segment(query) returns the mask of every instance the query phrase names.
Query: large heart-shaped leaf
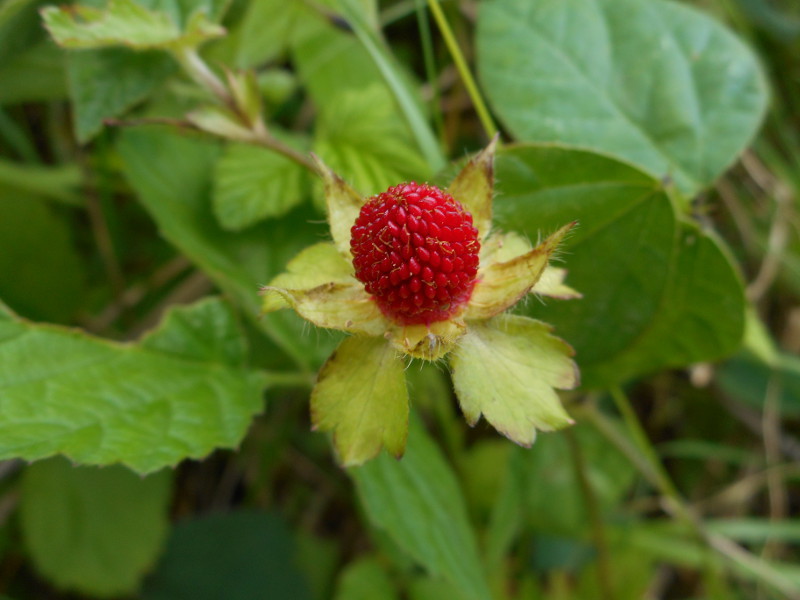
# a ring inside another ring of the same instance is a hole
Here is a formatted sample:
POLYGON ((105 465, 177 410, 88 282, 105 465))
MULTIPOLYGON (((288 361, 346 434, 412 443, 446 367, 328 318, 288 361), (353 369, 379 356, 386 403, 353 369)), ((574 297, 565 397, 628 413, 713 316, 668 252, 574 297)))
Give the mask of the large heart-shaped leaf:
POLYGON ((559 147, 526 145, 509 148, 499 154, 497 164, 499 198, 495 203, 495 223, 501 227, 522 232, 534 238, 574 219, 580 223, 565 243, 563 256, 568 272, 567 283, 581 292, 584 299, 527 304, 526 313, 556 326, 555 333, 574 346, 585 384, 591 387, 606 385, 665 366, 676 366, 720 357, 735 350, 742 336, 744 310, 743 288, 736 272, 716 241, 689 224, 680 223, 669 198, 658 182, 630 166, 590 152, 559 147))
POLYGON ((752 53, 722 25, 688 7, 661 0, 488 0, 482 3, 478 21, 478 67, 489 99, 509 130, 521 141, 559 141, 611 153, 631 161, 658 177, 670 175, 682 191, 691 194, 710 183, 750 141, 763 115, 767 99, 765 79, 752 53))

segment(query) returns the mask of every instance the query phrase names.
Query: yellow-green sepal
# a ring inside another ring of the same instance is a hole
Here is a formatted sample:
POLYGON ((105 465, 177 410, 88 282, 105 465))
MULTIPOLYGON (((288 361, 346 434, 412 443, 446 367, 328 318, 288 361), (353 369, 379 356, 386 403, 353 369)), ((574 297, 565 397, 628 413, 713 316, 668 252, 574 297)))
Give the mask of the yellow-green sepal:
POLYGON ((352 276, 352 265, 344 259, 333 244, 324 242, 307 248, 288 263, 286 272, 278 276, 268 285, 261 288, 263 313, 270 312, 284 308, 292 308, 302 317, 321 327, 365 335, 380 336, 391 326, 378 307, 361 284, 352 276))
POLYGON ((480 239, 484 239, 488 236, 492 222, 492 207, 494 180, 494 159, 498 137, 496 135, 486 148, 472 158, 451 183, 447 190, 450 195, 461 204, 473 216, 473 224, 478 230, 480 239))
POLYGON ((479 271, 477 282, 465 314, 467 320, 487 319, 504 311, 515 304, 536 285, 548 265, 549 259, 565 236, 576 223, 572 223, 563 227, 549 237, 536 248, 505 262, 496 262, 479 271))
POLYGON ((534 442, 537 430, 548 431, 560 429, 573 423, 563 407, 555 389, 572 389, 579 384, 578 370, 572 358, 573 350, 567 343, 551 334, 551 326, 526 317, 514 315, 501 315, 485 322, 470 323, 468 332, 459 341, 449 358, 455 390, 465 417, 470 425, 474 425, 482 414, 497 431, 522 446, 529 446, 534 442))
MULTIPOLYGON (((493 264, 510 261, 531 251, 532 247, 527 238, 515 232, 493 233, 481 246, 480 263, 484 271, 493 264)), ((531 289, 531 293, 557 298, 563 300, 581 298, 582 294, 565 284, 567 270, 559 267, 554 267, 548 264, 537 282, 531 289)))
POLYGON ((495 263, 507 262, 532 250, 533 246, 526 237, 516 232, 509 232, 505 233, 495 232, 482 242, 480 253, 480 264, 482 270, 495 263))
POLYGON ((565 269, 548 265, 545 269, 540 278, 530 291, 535 294, 543 295, 563 300, 575 299, 582 298, 582 294, 573 288, 565 284, 567 270, 565 269))
MULTIPOLYGON (((322 242, 304 249, 287 264, 287 271, 274 278, 267 287, 297 290, 310 290, 328 283, 355 283, 352 265, 342 257, 334 245, 328 242, 322 242)), ((263 312, 270 312, 292 305, 283 300, 281 295, 265 294, 262 307, 263 312)))
POLYGON ((398 459, 405 451, 408 428, 409 408, 403 361, 393 347, 383 338, 353 336, 344 339, 322 368, 311 396, 311 417, 314 430, 333 432, 333 441, 340 463, 344 466, 359 465, 374 457, 383 447, 398 459))
POLYGON ((372 336, 382 335, 389 327, 389 323, 380 310, 361 284, 330 282, 309 290, 294 290, 267 286, 261 289, 265 304, 274 305, 274 296, 279 296, 286 305, 292 308, 302 317, 319 327, 372 336))
POLYGON ((324 186, 324 193, 326 204, 330 231, 336 247, 344 258, 351 259, 350 247, 351 229, 355 222, 365 201, 354 189, 332 170, 317 156, 312 154, 312 157, 323 180, 324 186))

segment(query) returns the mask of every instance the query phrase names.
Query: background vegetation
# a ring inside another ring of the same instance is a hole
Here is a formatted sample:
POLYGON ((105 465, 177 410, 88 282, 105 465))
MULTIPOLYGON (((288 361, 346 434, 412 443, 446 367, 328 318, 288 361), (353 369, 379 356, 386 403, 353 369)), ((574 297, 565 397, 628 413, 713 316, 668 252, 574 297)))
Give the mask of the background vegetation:
POLYGON ((294 599, 483 599, 799 598, 800 321, 799 156, 800 7, 789 0, 457 0, 110 0, 83 0, 84 10, 49 8, 35 0, 0 2, 0 299, 0 405, 0 571, 0 590, 9 598, 294 599), (287 310, 260 319, 257 292, 301 249, 326 235, 320 185, 304 158, 313 151, 366 195, 407 179, 448 182, 455 162, 483 146, 498 128, 504 141, 497 160, 496 225, 535 238, 577 218, 582 225, 562 253, 571 284, 585 297, 568 303, 530 301, 520 310, 550 323, 575 347, 585 386, 563 398, 577 425, 566 432, 541 435, 532 449, 518 448, 482 423, 470 430, 462 421, 443 368, 411 364, 412 425, 407 455, 399 462, 384 455, 360 468, 339 469, 326 436, 309 431, 308 394, 316 371, 340 338, 330 332, 311 330, 287 310))

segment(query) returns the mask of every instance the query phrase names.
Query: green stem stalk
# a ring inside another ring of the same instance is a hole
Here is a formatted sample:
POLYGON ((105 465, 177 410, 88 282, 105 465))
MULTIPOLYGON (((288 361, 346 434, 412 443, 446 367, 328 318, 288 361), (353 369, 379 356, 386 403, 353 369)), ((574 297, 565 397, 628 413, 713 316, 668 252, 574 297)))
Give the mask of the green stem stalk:
POLYGON ((441 91, 436 73, 436 67, 430 23, 425 8, 425 0, 416 0, 416 7, 418 24, 422 46, 426 75, 431 91, 431 96, 430 107, 436 130, 440 140, 440 144, 445 148, 444 123, 441 111, 441 91))
POLYGON ((452 30, 440 5, 438 0, 428 0, 428 4, 443 38, 475 109, 484 130, 488 138, 493 138, 497 132, 497 129, 464 57, 459 47, 452 30))

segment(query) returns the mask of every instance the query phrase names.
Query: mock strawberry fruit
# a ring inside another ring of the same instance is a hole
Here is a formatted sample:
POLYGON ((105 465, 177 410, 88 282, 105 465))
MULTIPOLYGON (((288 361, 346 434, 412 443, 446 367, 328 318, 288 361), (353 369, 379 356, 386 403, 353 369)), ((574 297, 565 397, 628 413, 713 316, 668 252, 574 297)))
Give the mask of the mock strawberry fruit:
POLYGON ((478 268, 480 244, 477 230, 473 225, 472 217, 453 197, 436 187, 411 182, 395 186, 369 200, 362 208, 351 231, 351 249, 356 278, 361 281, 387 317, 402 325, 427 324, 448 319, 468 301, 474 287, 478 268))

